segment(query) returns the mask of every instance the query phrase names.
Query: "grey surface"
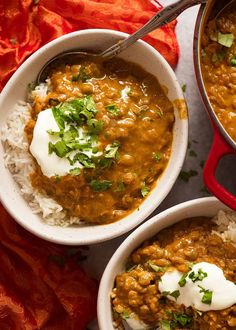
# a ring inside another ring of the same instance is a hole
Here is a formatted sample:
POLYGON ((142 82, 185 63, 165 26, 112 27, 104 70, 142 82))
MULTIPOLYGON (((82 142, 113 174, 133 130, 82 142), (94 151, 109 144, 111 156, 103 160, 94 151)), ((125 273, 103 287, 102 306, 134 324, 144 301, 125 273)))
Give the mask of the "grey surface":
MULTIPOLYGON (((187 85, 185 94, 189 110, 189 141, 191 145, 187 154, 183 169, 187 171, 191 169, 197 171, 198 175, 190 179, 188 183, 178 179, 170 193, 162 203, 155 211, 153 215, 179 203, 192 199, 209 196, 207 192, 201 191, 204 186, 202 179, 202 169, 200 162, 206 160, 208 154, 210 149, 213 137, 213 133, 205 110, 198 92, 195 76, 193 62, 193 35, 195 22, 199 6, 186 10, 178 19, 177 32, 180 48, 180 59, 177 67, 175 71, 181 85, 187 85), (190 150, 194 150, 196 157, 190 156, 190 150)), ((92 275, 99 279, 108 261, 117 248, 127 235, 124 235, 111 241, 90 247, 89 257, 86 263, 86 267, 92 275)), ((220 168, 218 177, 232 190, 236 193, 236 183, 235 176, 236 164, 235 157, 230 157, 220 168)), ((165 1, 166 4, 172 1, 165 1)))

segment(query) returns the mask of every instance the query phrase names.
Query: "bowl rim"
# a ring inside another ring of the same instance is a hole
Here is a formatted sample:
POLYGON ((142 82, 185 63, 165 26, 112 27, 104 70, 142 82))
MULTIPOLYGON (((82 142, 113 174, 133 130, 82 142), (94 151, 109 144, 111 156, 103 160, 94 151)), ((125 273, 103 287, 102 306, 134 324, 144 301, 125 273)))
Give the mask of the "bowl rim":
MULTIPOLYGON (((182 121, 181 128, 181 145, 179 146, 178 161, 174 170, 171 179, 168 183, 167 187, 161 195, 161 199, 158 205, 154 203, 143 211, 141 215, 137 214, 137 221, 133 222, 125 221, 126 217, 116 222, 106 225, 99 225, 102 226, 109 226, 111 230, 104 231, 104 233, 98 237, 97 237, 96 233, 90 235, 90 237, 81 237, 78 235, 75 237, 59 237, 49 234, 44 229, 44 231, 33 228, 30 222, 26 222, 22 221, 21 216, 18 216, 17 210, 13 209, 5 197, 4 192, 0 190, 0 201, 9 213, 15 220, 17 222, 27 230, 39 237, 52 242, 60 244, 73 245, 94 244, 109 240, 128 232, 145 220, 160 204, 171 190, 176 180, 183 165, 186 153, 188 140, 188 120, 184 119, 185 120, 179 119, 182 121), (114 225, 123 222, 122 225, 114 225)), ((119 31, 104 29, 88 29, 86 30, 72 32, 62 36, 50 42, 39 49, 26 60, 17 70, 12 76, 4 88, 0 96, 0 104, 1 104, 14 84, 21 72, 25 70, 29 64, 46 52, 50 51, 50 49, 59 44, 62 44, 66 40, 85 35, 89 37, 90 34, 104 33, 108 35, 119 36, 123 38, 129 35, 119 31)), ((164 66, 166 71, 171 79, 177 95, 184 99, 184 96, 182 90, 173 70, 161 54, 149 44, 142 40, 138 40, 137 43, 143 45, 147 51, 153 53, 158 61, 164 66)), ((131 214, 135 212, 134 210, 131 214)), ((75 228, 76 230, 79 226, 75 228)))
POLYGON ((202 216, 206 216, 206 209, 212 206, 213 209, 219 208, 230 209, 215 197, 204 197, 187 201, 173 206, 154 216, 134 230, 121 244, 112 256, 107 265, 104 271, 100 282, 97 303, 97 310, 99 329, 104 330, 113 330, 115 329, 107 326, 107 322, 112 322, 111 314, 110 293, 113 286, 114 280, 117 273, 115 270, 118 263, 123 265, 128 256, 139 246, 146 240, 151 238, 164 229, 187 218, 191 218, 191 211, 194 207, 202 209, 202 216), (172 222, 165 225, 166 218, 170 218, 173 217, 175 218, 169 222, 172 222), (178 219, 181 212, 185 214, 178 219), (159 227, 155 229, 157 225, 159 227))

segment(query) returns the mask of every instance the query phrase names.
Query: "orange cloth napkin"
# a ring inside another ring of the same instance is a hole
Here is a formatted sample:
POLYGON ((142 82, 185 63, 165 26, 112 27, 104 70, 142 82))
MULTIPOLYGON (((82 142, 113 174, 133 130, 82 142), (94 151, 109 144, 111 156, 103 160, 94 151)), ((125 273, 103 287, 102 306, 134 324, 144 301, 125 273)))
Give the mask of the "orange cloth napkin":
MULTIPOLYGON (((162 7, 157 1, 153 0, 0 0, 0 91, 13 73, 26 58, 40 47, 52 40, 64 34, 81 29, 94 28, 105 28, 118 30, 129 33, 133 33, 150 19, 153 15, 159 11, 162 7)), ((157 49, 167 60, 173 66, 177 65, 178 58, 178 45, 175 34, 175 29, 176 21, 153 32, 144 38, 149 43, 157 49)))
POLYGON ((96 281, 91 279, 81 270, 80 265, 83 258, 84 250, 80 248, 59 246, 40 239, 32 235, 15 223, 0 204, 0 330, 31 330, 35 329, 52 330, 85 330, 86 326, 96 315, 97 284, 96 281))

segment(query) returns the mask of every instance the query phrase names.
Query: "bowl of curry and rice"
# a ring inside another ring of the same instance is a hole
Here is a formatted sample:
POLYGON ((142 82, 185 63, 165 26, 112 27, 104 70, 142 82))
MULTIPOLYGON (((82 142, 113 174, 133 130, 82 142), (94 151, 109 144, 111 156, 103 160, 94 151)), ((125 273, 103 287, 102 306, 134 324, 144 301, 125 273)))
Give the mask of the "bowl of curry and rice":
POLYGON ((218 200, 212 197, 189 201, 170 208, 149 220, 138 228, 125 240, 112 257, 106 268, 100 283, 98 299, 98 308, 99 330, 129 329, 143 330, 150 329, 170 330, 175 329, 196 329, 201 330, 236 329, 236 213, 228 208, 218 200))
POLYGON ((71 62, 59 62, 51 68, 44 82, 35 85, 37 74, 48 60, 58 54, 79 45, 81 49, 96 51, 106 48, 127 35, 122 33, 108 30, 89 30, 72 33, 57 39, 42 48, 34 54, 20 67, 7 84, 0 97, 0 129, 1 133, 0 156, 1 183, 0 190, 0 197, 3 204, 17 222, 33 233, 48 240, 63 244, 78 244, 93 243, 113 238, 130 230, 144 220, 160 203, 171 189, 180 171, 186 152, 188 130, 187 111, 182 91, 172 70, 160 54, 153 48, 141 40, 121 54, 121 57, 102 62, 95 62, 86 58, 81 58, 71 62))

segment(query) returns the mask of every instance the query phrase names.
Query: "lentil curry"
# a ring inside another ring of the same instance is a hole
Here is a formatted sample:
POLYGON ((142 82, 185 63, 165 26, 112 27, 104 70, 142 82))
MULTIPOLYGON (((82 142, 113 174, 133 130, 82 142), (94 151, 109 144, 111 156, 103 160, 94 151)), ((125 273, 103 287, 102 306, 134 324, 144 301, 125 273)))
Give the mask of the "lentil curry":
POLYGON ((215 112, 223 126, 232 138, 236 141, 236 61, 236 3, 233 8, 221 15, 217 18, 209 21, 202 36, 201 45, 201 69, 206 90, 210 101, 215 112))
MULTIPOLYGON (((179 290, 186 282, 186 274, 192 269, 194 264, 201 262, 206 262, 214 264, 222 269, 225 277, 234 283, 236 282, 236 247, 230 243, 223 242, 222 238, 213 232, 215 224, 209 218, 193 218, 185 220, 159 232, 152 240, 146 242, 140 247, 132 253, 128 262, 126 271, 116 276, 115 285, 112 294, 112 303, 114 312, 115 324, 122 329, 122 319, 128 320, 132 315, 136 315, 147 326, 139 327, 139 329, 157 329, 158 325, 161 329, 196 329, 205 330, 228 329, 236 329, 236 304, 230 307, 222 310, 212 310, 205 312, 201 312, 191 307, 187 307, 167 298, 168 293, 159 290, 163 275, 176 270, 184 274, 179 282, 179 290)), ((199 280, 199 288, 205 285, 200 282, 207 274, 202 271, 201 275, 205 274, 202 278, 192 277, 192 281, 199 280)), ((175 291, 171 296, 178 298, 179 292, 175 291)), ((209 294, 208 290, 204 290, 209 294)))
POLYGON ((57 173, 50 177, 43 174, 42 169, 36 161, 36 169, 31 176, 32 185, 40 191, 55 199, 67 211, 68 215, 79 217, 82 221, 101 224, 113 222, 122 218, 138 207, 154 186, 157 180, 166 168, 170 156, 173 135, 174 117, 174 111, 173 106, 163 91, 156 78, 138 66, 118 59, 103 63, 99 63, 82 60, 76 64, 70 65, 61 65, 50 74, 49 91, 44 99, 36 95, 33 101, 31 113, 32 117, 24 129, 31 144, 33 135, 38 116, 43 110, 51 108, 61 132, 47 131, 49 135, 57 135, 59 141, 54 144, 50 142, 48 146, 48 153, 55 154, 60 158, 67 157, 71 165, 80 164, 67 174, 60 177, 57 173), (79 134, 75 129, 76 125, 83 130, 83 143, 77 139, 79 134))

